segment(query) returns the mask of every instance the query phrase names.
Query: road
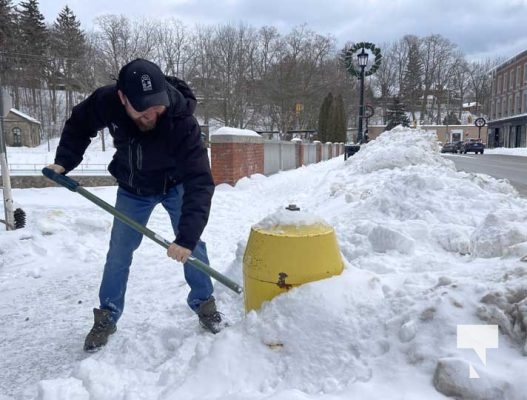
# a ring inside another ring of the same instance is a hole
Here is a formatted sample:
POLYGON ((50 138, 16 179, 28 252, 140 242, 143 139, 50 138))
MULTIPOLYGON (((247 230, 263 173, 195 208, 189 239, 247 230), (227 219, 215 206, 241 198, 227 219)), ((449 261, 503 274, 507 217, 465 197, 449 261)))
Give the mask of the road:
POLYGON ((508 179, 511 184, 516 188, 522 197, 527 197, 527 157, 503 155, 491 155, 493 154, 473 155, 468 154, 464 155, 444 155, 455 163, 457 170, 468 172, 483 173, 498 178, 503 178, 508 179))

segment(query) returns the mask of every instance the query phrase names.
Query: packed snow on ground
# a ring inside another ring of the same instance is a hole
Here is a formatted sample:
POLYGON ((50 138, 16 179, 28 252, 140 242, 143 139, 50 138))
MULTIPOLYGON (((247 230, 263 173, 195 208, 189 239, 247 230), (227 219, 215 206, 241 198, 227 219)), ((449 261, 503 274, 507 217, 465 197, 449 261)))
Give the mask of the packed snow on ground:
MULTIPOLYGON (((215 336, 204 331, 185 302, 187 290, 180 265, 168 258, 163 248, 146 238, 134 257, 128 288, 126 310, 107 346, 95 355, 82 352, 83 341, 92 324, 92 308, 98 306, 98 290, 113 217, 78 194, 61 187, 13 190, 14 203, 28 213, 25 229, 0 232, 0 399, 79 400, 248 400, 443 399, 449 396, 466 399, 526 399, 527 263, 522 261, 527 252, 527 203, 508 182, 480 174, 456 172, 453 162, 440 155, 436 136, 426 132, 397 128, 368 143, 345 162, 342 157, 267 177, 258 174, 241 180, 233 187, 224 184, 217 186, 209 223, 202 238, 207 242, 212 267, 243 285, 243 257, 252 226, 279 220, 285 206, 294 203, 301 208, 297 223, 321 220, 334 227, 345 266, 341 275, 299 286, 246 314, 242 296, 216 282, 216 302, 231 326, 215 336), (486 348, 484 360, 469 346, 458 347, 458 325, 476 325, 477 330, 499 325, 497 347, 475 333, 474 346, 486 348)), ((162 207, 155 211, 147 227, 172 240, 169 220, 162 207)), ((113 204, 116 187, 89 187, 89 191, 113 204)))

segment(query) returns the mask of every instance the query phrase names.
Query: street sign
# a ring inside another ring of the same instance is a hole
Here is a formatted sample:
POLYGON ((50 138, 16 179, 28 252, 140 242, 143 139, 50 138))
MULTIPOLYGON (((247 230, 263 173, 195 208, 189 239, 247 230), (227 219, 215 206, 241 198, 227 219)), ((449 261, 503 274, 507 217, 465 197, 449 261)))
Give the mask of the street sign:
POLYGON ((474 123, 477 128, 478 126, 478 139, 481 139, 481 128, 486 125, 486 121, 484 118, 480 117, 476 119, 474 123))
POLYGON ((486 120, 484 118, 480 117, 476 119, 474 123, 476 127, 480 128, 486 125, 486 120))

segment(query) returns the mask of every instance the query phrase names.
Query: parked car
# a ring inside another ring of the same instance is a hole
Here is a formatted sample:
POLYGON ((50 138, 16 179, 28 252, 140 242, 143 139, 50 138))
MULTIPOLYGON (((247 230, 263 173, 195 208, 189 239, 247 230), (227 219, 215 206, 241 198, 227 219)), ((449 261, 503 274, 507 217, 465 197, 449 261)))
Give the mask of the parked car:
POLYGON ((473 152, 476 154, 480 153, 482 154, 484 153, 485 145, 478 139, 468 139, 467 141, 463 142, 460 148, 460 153, 462 153, 466 154, 469 152, 473 152))
POLYGON ((443 145, 441 149, 441 153, 457 153, 457 147, 455 143, 453 142, 448 142, 443 145))
POLYGON ((456 148, 456 153, 459 153, 460 151, 461 146, 463 143, 463 141, 459 140, 453 142, 456 148))

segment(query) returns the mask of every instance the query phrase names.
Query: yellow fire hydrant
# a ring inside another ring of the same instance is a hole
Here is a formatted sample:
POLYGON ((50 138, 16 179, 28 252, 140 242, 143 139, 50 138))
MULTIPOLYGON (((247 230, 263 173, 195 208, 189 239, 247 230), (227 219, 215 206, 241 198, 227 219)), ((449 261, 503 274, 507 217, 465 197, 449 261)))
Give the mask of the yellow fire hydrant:
POLYGON ((245 312, 259 309, 263 302, 269 300, 293 287, 309 282, 340 274, 343 269, 343 262, 336 238, 334 229, 321 219, 311 214, 301 211, 294 205, 290 205, 284 210, 280 210, 264 219, 252 227, 243 259, 244 293, 245 312))

